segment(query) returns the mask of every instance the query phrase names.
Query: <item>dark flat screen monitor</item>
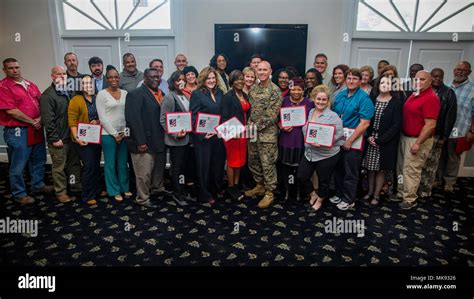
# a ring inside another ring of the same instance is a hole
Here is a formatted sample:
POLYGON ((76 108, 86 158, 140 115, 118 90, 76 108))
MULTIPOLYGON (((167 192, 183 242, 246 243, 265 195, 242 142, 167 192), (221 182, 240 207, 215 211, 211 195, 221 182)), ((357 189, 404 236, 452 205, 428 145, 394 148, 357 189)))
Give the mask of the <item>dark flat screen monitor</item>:
POLYGON ((291 66, 297 69, 300 76, 304 75, 306 63, 307 43, 307 32, 308 26, 303 24, 283 25, 269 24, 215 24, 215 53, 224 53, 229 59, 228 72, 237 69, 241 70, 248 65, 250 57, 254 54, 260 54, 272 64, 273 72, 284 67, 291 66))

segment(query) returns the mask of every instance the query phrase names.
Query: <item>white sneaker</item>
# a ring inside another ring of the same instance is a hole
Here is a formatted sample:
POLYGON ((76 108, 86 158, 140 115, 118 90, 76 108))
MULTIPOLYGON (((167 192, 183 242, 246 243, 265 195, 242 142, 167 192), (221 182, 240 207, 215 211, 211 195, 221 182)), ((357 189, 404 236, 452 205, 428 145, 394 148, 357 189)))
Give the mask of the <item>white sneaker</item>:
POLYGON ((341 201, 338 205, 337 203, 337 208, 341 210, 347 210, 354 207, 355 205, 355 203, 354 202, 350 204, 347 203, 343 201, 341 201))
POLYGON ((332 196, 334 197, 329 198, 329 201, 334 204, 338 204, 343 200, 337 196, 332 196))

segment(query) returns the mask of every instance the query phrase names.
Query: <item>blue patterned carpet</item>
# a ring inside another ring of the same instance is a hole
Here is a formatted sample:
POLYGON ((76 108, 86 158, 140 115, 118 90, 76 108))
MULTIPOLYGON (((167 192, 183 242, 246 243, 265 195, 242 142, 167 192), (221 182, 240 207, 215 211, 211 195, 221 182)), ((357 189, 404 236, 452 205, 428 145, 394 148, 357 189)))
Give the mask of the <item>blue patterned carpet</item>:
POLYGON ((290 201, 284 204, 277 202, 267 210, 257 209, 257 200, 247 199, 237 202, 226 199, 219 202, 213 207, 193 202, 185 207, 179 207, 169 198, 157 201, 158 209, 149 210, 127 201, 121 203, 105 198, 100 199, 97 206, 89 207, 78 201, 62 204, 56 201, 53 196, 39 197, 34 205, 22 206, 12 201, 8 189, 7 166, 1 163, 0 172, 1 218, 40 220, 38 237, 30 237, 17 234, 4 234, 0 241, 0 265, 66 266, 74 265, 91 266, 119 265, 123 266, 138 265, 152 266, 161 265, 257 266, 390 265, 469 265, 474 266, 474 234, 473 230, 474 202, 474 179, 460 179, 456 187, 456 192, 448 196, 436 189, 432 198, 421 200, 416 208, 408 211, 400 210, 396 203, 384 202, 377 208, 361 201, 357 202, 355 209, 347 212, 340 211, 327 200, 318 213, 310 213, 302 202, 290 201), (360 238, 355 233, 338 235, 325 232, 325 220, 341 219, 364 220, 365 234, 360 238))

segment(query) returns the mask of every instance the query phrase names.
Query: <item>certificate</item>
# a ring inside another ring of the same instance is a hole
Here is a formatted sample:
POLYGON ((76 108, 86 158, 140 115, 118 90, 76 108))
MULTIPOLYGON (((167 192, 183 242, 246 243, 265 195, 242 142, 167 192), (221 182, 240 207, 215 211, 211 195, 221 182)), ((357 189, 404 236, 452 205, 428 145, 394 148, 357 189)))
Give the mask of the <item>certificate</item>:
POLYGON ((221 138, 225 141, 238 137, 241 137, 242 133, 247 129, 245 127, 235 116, 227 121, 216 127, 215 130, 220 138, 221 138))
MULTIPOLYGON (((362 150, 362 147, 363 133, 360 137, 355 140, 352 144, 351 149, 360 150, 362 150)), ((347 140, 354 133, 355 129, 348 128, 344 127, 343 130, 344 139, 347 140)))
POLYGON ((306 123, 306 106, 299 106, 297 107, 285 107, 280 109, 280 119, 281 127, 295 127, 304 126, 306 123))
POLYGON ((84 123, 78 123, 78 139, 93 144, 100 144, 100 140, 102 128, 101 125, 95 125, 84 123))
POLYGON ((202 113, 198 112, 196 119, 195 129, 195 133, 200 134, 216 133, 215 129, 219 124, 221 116, 212 114, 202 113))
POLYGON ((166 117, 167 133, 170 134, 175 134, 179 133, 183 130, 186 132, 192 132, 191 112, 180 112, 172 113, 168 112, 167 114, 166 112, 166 117))
POLYGON ((331 147, 334 145, 334 141, 336 129, 335 125, 321 124, 313 122, 308 122, 307 130, 305 137, 305 142, 309 144, 314 144, 316 143, 323 147, 331 147))

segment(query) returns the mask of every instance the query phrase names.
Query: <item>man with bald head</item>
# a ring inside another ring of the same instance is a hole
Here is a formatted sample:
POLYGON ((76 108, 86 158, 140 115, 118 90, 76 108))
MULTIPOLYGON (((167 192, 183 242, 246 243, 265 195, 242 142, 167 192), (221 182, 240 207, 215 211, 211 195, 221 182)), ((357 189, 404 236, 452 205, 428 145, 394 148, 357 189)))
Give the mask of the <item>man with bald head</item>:
POLYGON ((402 201, 399 208, 406 209, 410 209, 416 206, 417 192, 420 183, 422 170, 433 146, 433 137, 440 109, 440 102, 438 97, 434 92, 431 85, 432 79, 430 72, 423 70, 418 72, 415 77, 415 87, 416 91, 408 98, 403 107, 403 116, 402 132, 400 140, 397 164, 398 191, 396 195, 390 198, 394 201, 402 201))
POLYGON ((52 176, 56 197, 58 201, 64 203, 74 199, 67 194, 67 186, 69 181, 71 192, 78 193, 81 191, 80 177, 81 171, 79 157, 73 148, 68 123, 68 107, 71 96, 66 87, 67 77, 67 71, 61 66, 54 66, 51 71, 52 84, 42 93, 40 100, 40 107, 42 124, 45 129, 48 147, 52 162, 52 176))
POLYGON ((256 187, 245 192, 246 197, 264 196, 258 204, 259 208, 267 208, 274 200, 274 192, 277 186, 277 174, 276 163, 278 156, 278 148, 277 144, 279 128, 278 127, 278 115, 283 100, 280 94, 278 86, 273 83, 270 79, 272 71, 270 63, 266 61, 261 61, 257 67, 257 75, 260 82, 252 87, 249 94, 251 99, 249 101, 252 108, 248 123, 251 128, 250 132, 256 132, 256 138, 251 138, 248 146, 249 156, 249 167, 257 184, 256 187))
POLYGON ((187 57, 183 54, 178 54, 177 56, 176 54, 175 60, 174 62, 177 69, 177 70, 182 71, 188 64, 187 57))

